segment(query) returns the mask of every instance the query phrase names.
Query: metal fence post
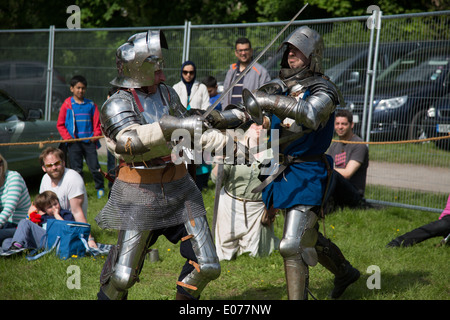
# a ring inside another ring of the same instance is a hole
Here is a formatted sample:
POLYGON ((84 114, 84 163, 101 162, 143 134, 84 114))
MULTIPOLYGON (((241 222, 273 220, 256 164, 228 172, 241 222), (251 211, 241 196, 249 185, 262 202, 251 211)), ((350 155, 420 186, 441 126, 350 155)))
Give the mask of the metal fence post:
POLYGON ((185 21, 184 32, 184 36, 183 49, 182 62, 180 63, 183 63, 189 59, 189 50, 190 44, 191 26, 191 22, 189 21, 185 21))
MULTIPOLYGON (((378 59, 379 44, 381 25, 381 20, 382 12, 378 11, 376 23, 377 32, 374 57, 372 71, 372 79, 370 95, 369 102, 369 110, 368 115, 367 128, 366 141, 369 142, 370 140, 370 133, 372 126, 372 118, 373 106, 373 102, 375 91, 376 75, 378 59)), ((376 11, 374 11, 375 15, 376 11)))
POLYGON ((369 89, 369 81, 372 74, 371 65, 372 67, 372 61, 373 53, 372 55, 373 48, 373 44, 374 30, 373 23, 370 28, 370 39, 368 51, 367 70, 366 75, 365 88, 364 97, 363 112, 363 116, 361 128, 361 137, 362 139, 368 141, 365 139, 366 135, 367 112, 368 97, 369 89))
POLYGON ((49 31, 49 37, 48 54, 47 75, 46 90, 45 113, 45 120, 49 121, 51 120, 52 102, 52 98, 53 76, 54 47, 55 25, 51 25, 49 31))

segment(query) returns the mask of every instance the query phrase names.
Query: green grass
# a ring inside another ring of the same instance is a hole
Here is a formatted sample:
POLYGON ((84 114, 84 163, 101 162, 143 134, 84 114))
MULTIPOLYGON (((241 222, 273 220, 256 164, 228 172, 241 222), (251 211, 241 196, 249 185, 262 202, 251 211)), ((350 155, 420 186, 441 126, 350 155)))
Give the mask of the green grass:
MULTIPOLYGON (((450 300, 449 263, 450 253, 447 247, 435 247, 440 239, 434 238, 410 248, 393 249, 384 247, 394 237, 436 219, 439 214, 388 207, 380 209, 360 210, 352 210, 346 209, 327 216, 325 220, 320 222, 320 229, 340 247, 346 257, 361 273, 361 278, 346 290, 341 299, 358 300, 450 300), (374 265, 380 268, 381 289, 369 289, 366 284, 372 273, 367 273, 367 268, 374 265)), ((0 297, 4 300, 94 300, 99 287, 99 276, 106 257, 88 257, 63 261, 51 254, 32 262, 27 261, 24 256, 0 259, 0 297), (80 289, 69 289, 67 283, 71 281, 72 272, 68 274, 68 268, 73 265, 78 266, 80 271, 80 289)), ((244 255, 233 261, 221 261, 222 272, 219 278, 209 284, 203 292, 202 300, 287 300, 282 257, 276 252, 269 257, 255 258, 244 255)), ((175 296, 175 284, 184 261, 179 252, 179 245, 172 244, 161 236, 153 248, 159 250, 160 262, 145 262, 138 284, 137 282, 129 293, 129 299, 138 300, 172 300, 175 296)), ((89 199, 88 219, 92 226, 92 232, 98 242, 112 244, 116 242, 116 232, 102 230, 97 227, 94 218, 105 203, 106 199, 97 200, 90 173, 85 172, 89 199)), ((310 288, 314 296, 320 300, 326 299, 333 286, 333 275, 320 265, 310 268, 310 288)), ((210 187, 203 193, 209 221, 212 219, 214 188, 210 181, 210 187)), ((283 217, 280 213, 275 222, 275 234, 281 238, 283 226, 283 217)), ((38 186, 30 186, 31 194, 35 195, 38 186)))
POLYGON ((392 144, 387 143, 382 145, 374 144, 369 145, 370 155, 370 161, 377 161, 397 163, 417 165, 424 165, 432 167, 439 167, 448 168, 450 160, 450 152, 448 151, 437 148, 434 142, 427 142, 423 143, 414 143, 392 144))

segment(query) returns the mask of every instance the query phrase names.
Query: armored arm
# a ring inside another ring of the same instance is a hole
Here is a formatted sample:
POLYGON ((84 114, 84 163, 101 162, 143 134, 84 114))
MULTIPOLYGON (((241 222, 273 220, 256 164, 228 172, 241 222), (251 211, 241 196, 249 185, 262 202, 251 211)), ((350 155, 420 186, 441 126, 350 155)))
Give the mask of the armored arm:
POLYGON ((116 154, 125 155, 137 155, 146 153, 154 146, 165 145, 165 140, 160 127, 158 123, 146 124, 142 124, 139 113, 135 109, 133 101, 129 95, 119 92, 106 101, 102 107, 100 113, 100 118, 102 130, 107 139, 108 149, 116 154))
POLYGON ((249 120, 250 118, 243 105, 228 105, 224 111, 213 110, 208 116, 206 120, 211 127, 221 130, 237 128, 238 127, 249 120))
POLYGON ((274 114, 282 120, 286 118, 294 119, 297 124, 305 126, 314 130, 318 129, 320 125, 327 121, 331 113, 335 110, 336 106, 332 97, 326 92, 317 92, 311 95, 305 100, 301 100, 297 101, 294 97, 269 94, 262 91, 257 91, 253 94, 244 88, 243 96, 244 102, 248 109, 256 109, 260 108, 266 112, 274 114))

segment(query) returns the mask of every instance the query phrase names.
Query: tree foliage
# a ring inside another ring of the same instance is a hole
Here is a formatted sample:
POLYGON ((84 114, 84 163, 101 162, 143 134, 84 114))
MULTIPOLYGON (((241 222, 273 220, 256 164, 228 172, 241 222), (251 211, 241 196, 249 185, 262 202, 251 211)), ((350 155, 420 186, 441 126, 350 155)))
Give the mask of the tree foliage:
MULTIPOLYGON (((65 28, 67 19, 71 15, 66 12, 67 7, 74 4, 81 8, 81 28, 164 26, 183 25, 187 19, 193 24, 222 24, 251 22, 288 21, 307 1, 309 5, 300 19, 312 19, 367 15, 367 8, 374 4, 374 0, 343 0, 339 1, 329 0, 223 0, 219 1, 209 0, 179 0, 175 1, 161 0, 140 1, 134 0, 4 0, 0 1, 0 29, 25 29, 48 28, 51 24, 58 28, 65 28)), ((445 10, 450 10, 450 0, 421 0, 417 1, 403 0, 380 0, 375 4, 380 7, 384 15, 417 12, 445 10)))

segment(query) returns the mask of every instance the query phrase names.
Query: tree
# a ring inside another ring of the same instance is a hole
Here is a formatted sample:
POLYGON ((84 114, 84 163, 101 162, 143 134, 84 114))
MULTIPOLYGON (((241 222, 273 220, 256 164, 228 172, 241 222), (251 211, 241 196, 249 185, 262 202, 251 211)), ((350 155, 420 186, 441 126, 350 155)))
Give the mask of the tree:
MULTIPOLYGON (((288 21, 306 2, 310 3, 300 19, 314 19, 351 16, 368 15, 367 8, 375 3, 371 0, 343 0, 339 1, 331 0, 223 0, 219 1, 209 0, 152 0, 148 1, 136 0, 4 0, 0 1, 0 29, 25 29, 48 28, 51 24, 58 28, 66 28, 66 22, 70 15, 65 11, 69 5, 77 5, 81 10, 81 28, 90 28, 161 26, 183 25, 187 19, 194 24, 224 24, 250 22, 288 21)), ((450 10, 450 0, 421 0, 417 1, 403 0, 380 0, 375 4, 380 7, 384 15, 427 11, 450 10)))

